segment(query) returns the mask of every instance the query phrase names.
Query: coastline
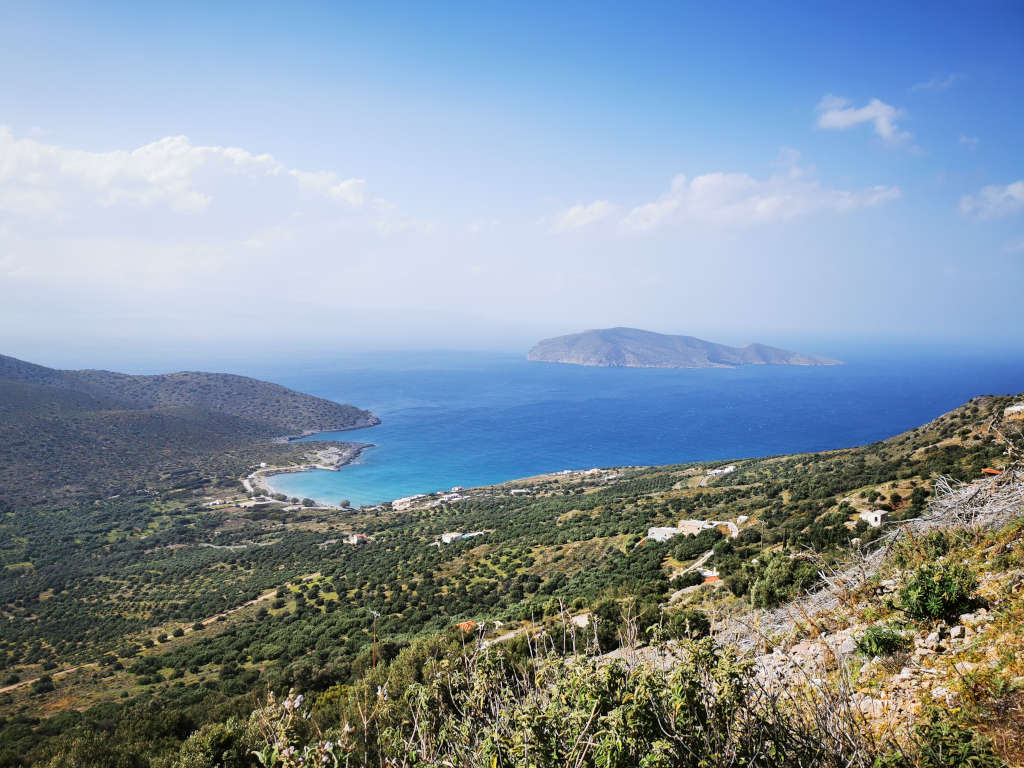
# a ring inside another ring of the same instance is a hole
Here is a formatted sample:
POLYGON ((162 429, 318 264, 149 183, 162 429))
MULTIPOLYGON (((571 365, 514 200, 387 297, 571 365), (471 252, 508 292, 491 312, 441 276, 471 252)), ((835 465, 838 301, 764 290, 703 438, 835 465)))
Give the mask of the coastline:
MULTIPOLYGON (((358 420, 355 424, 349 426, 337 428, 310 430, 305 430, 297 435, 286 435, 272 438, 271 443, 290 443, 302 440, 318 434, 323 434, 329 432, 344 432, 364 429, 380 425, 382 422, 380 418, 374 414, 370 414, 370 418, 358 420)), ((372 444, 358 444, 368 446, 372 444)), ((349 443, 341 443, 345 446, 349 443)))
MULTIPOLYGON (((347 442, 330 445, 311 452, 316 461, 298 465, 261 467, 240 480, 248 492, 270 495, 277 492, 267 478, 277 475, 309 471, 318 469, 330 471, 339 471, 359 458, 366 449, 375 447, 373 443, 347 442)), ((298 438, 282 438, 290 442, 298 438)))

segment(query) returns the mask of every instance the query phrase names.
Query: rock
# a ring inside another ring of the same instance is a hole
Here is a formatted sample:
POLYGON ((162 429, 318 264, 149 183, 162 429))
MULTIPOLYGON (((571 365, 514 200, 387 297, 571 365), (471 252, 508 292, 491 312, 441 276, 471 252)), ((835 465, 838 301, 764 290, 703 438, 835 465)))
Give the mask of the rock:
POLYGON ((851 655, 857 652, 857 644, 852 637, 848 637, 839 647, 838 652, 844 655, 851 655))
POLYGON ((923 647, 928 649, 935 650, 939 644, 941 638, 938 631, 934 631, 925 638, 922 644, 923 647))
POLYGON ((961 639, 965 637, 966 631, 964 626, 960 625, 957 625, 950 628, 950 639, 961 639))
POLYGON ((885 704, 882 700, 867 696, 860 701, 859 707, 862 714, 874 717, 879 717, 885 712, 885 704))
POLYGON ((966 674, 976 669, 978 665, 972 662, 965 661, 954 664, 954 670, 960 674, 966 674))
POLYGON ((945 699, 948 694, 950 693, 949 689, 943 686, 935 686, 931 691, 931 695, 933 699, 945 699))

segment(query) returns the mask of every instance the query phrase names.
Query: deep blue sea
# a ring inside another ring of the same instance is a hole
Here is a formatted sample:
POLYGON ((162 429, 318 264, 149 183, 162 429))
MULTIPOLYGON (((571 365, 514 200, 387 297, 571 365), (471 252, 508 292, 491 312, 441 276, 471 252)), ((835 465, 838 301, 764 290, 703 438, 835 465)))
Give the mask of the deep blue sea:
POLYGON ((1024 354, 1008 357, 939 354, 876 356, 864 353, 845 357, 845 366, 815 368, 758 366, 732 369, 665 370, 592 368, 527 362, 519 355, 432 353, 353 357, 331 363, 258 372, 262 376, 299 390, 370 409, 382 418, 382 425, 364 430, 321 434, 318 439, 352 440, 376 444, 355 463, 337 472, 317 471, 276 476, 273 485, 283 493, 334 503, 347 498, 355 506, 453 487, 491 484, 545 472, 603 466, 642 465, 749 457, 854 446, 882 439, 921 424, 979 394, 1006 394, 1024 391, 1024 354))

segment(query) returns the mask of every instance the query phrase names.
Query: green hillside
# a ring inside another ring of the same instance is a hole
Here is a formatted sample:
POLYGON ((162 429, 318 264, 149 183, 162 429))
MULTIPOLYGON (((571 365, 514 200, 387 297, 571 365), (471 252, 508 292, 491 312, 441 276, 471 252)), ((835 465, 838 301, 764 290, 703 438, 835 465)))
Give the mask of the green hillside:
POLYGON ((255 456, 254 446, 271 438, 315 431, 349 429, 380 423, 372 413, 287 389, 278 385, 235 375, 190 372, 152 376, 133 376, 103 371, 58 371, 0 355, 0 507, 75 498, 82 494, 101 497, 154 482, 162 474, 186 470, 219 471, 239 475, 255 456))
MULTIPOLYGON (((1020 427, 1000 417, 1013 398, 983 396, 917 429, 873 445, 821 453, 735 461, 731 474, 708 475, 726 462, 557 474, 460 492, 460 498, 427 497, 406 509, 325 510, 250 499, 232 491, 235 478, 212 469, 167 479, 175 488, 7 514, 1 526, 0 655, 7 688, 0 695, 0 765, 251 766, 275 728, 281 738, 322 750, 316 731, 351 748, 350 765, 383 765, 401 755, 417 755, 409 764, 558 765, 687 765, 678 751, 696 747, 688 717, 705 717, 685 701, 715 702, 721 681, 738 686, 718 725, 740 741, 707 742, 702 748, 742 756, 767 735, 782 739, 777 756, 793 765, 838 765, 851 747, 824 738, 825 724, 806 719, 808 710, 762 711, 754 680, 727 671, 757 662, 756 654, 850 630, 839 620, 854 621, 859 634, 878 621, 912 638, 930 626, 924 618, 892 623, 900 587, 875 601, 873 588, 829 614, 810 612, 767 637, 742 635, 744 652, 713 644, 686 651, 685 637, 713 630, 731 645, 749 617, 768 626, 786 605, 811 605, 803 595, 821 587, 820 573, 843 567, 853 550, 878 547, 895 527, 929 514, 938 475, 973 483, 988 469, 1011 470, 1020 427), (644 539, 649 527, 673 525, 681 518, 733 522, 740 534, 729 540, 716 530, 659 542, 644 539), (280 704, 260 710, 269 689, 281 700, 291 688, 305 696, 311 719, 288 723, 280 704), (640 718, 616 748, 601 735, 617 718, 640 718), (676 719, 661 737, 638 723, 673 712, 676 719), (657 674, 629 658, 659 665, 666 640, 678 658, 657 674), (883 509, 887 524, 871 529, 858 514, 883 509), (630 709, 625 693, 649 691, 651 705, 630 709), (543 755, 525 756, 541 731, 552 735, 543 755), (593 741, 595 752, 572 752, 573 744, 593 741), (640 762, 644 755, 664 755, 663 762, 640 762), (618 654, 629 663, 621 669, 610 663, 618 654), (718 578, 698 577, 697 564, 718 578), (442 542, 451 533, 478 534, 442 542), (689 679, 711 688, 686 689, 689 679)), ((1011 611, 991 629, 1012 627, 1016 602, 1002 604, 998 584, 1014 578, 1016 559, 980 560, 992 545, 1015 554, 1015 533, 973 530, 947 542, 935 562, 969 561, 991 611, 1011 611)), ((974 691, 977 708, 935 725, 981 751, 981 730, 993 737, 1001 755, 1010 756, 996 696, 1015 695, 1008 687, 974 691)), ((862 750, 871 761, 895 748, 883 740, 862 750)), ((884 578, 907 582, 907 564, 884 578)), ((915 568, 926 561, 909 550, 902 557, 915 568)), ((835 722, 846 728, 872 728, 856 719, 835 722)), ((1007 662, 995 672, 1012 678, 1017 669, 1007 662)))

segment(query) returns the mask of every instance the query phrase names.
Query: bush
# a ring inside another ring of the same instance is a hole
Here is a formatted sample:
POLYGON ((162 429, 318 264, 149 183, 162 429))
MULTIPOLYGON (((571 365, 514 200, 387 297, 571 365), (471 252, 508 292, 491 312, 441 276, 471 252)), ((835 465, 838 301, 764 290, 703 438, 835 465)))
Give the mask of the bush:
POLYGON ((1005 768, 1005 764, 992 750, 989 740, 981 734, 956 724, 944 713, 936 710, 929 713, 926 722, 914 726, 912 746, 907 752, 892 752, 876 761, 877 768, 1005 768))
POLYGON ((33 695, 37 695, 49 692, 55 690, 55 686, 52 677, 48 675, 43 675, 34 681, 31 685, 31 691, 33 695))
POLYGON ((977 578, 967 566, 960 564, 947 565, 926 563, 920 566, 914 571, 900 590, 899 595, 903 610, 912 617, 923 619, 954 618, 971 606, 973 600, 972 596, 977 587, 977 578))
POLYGON ((668 636, 677 639, 688 638, 697 639, 707 636, 710 632, 710 621, 705 613, 696 609, 685 609, 672 615, 668 622, 668 636))
POLYGON ((855 639, 859 652, 869 656, 885 656, 890 655, 908 646, 909 642, 903 635, 888 627, 877 625, 869 628, 855 639))
POLYGON ((675 588, 679 589, 704 583, 704 578, 699 570, 694 569, 681 574, 672 580, 671 584, 675 588))

